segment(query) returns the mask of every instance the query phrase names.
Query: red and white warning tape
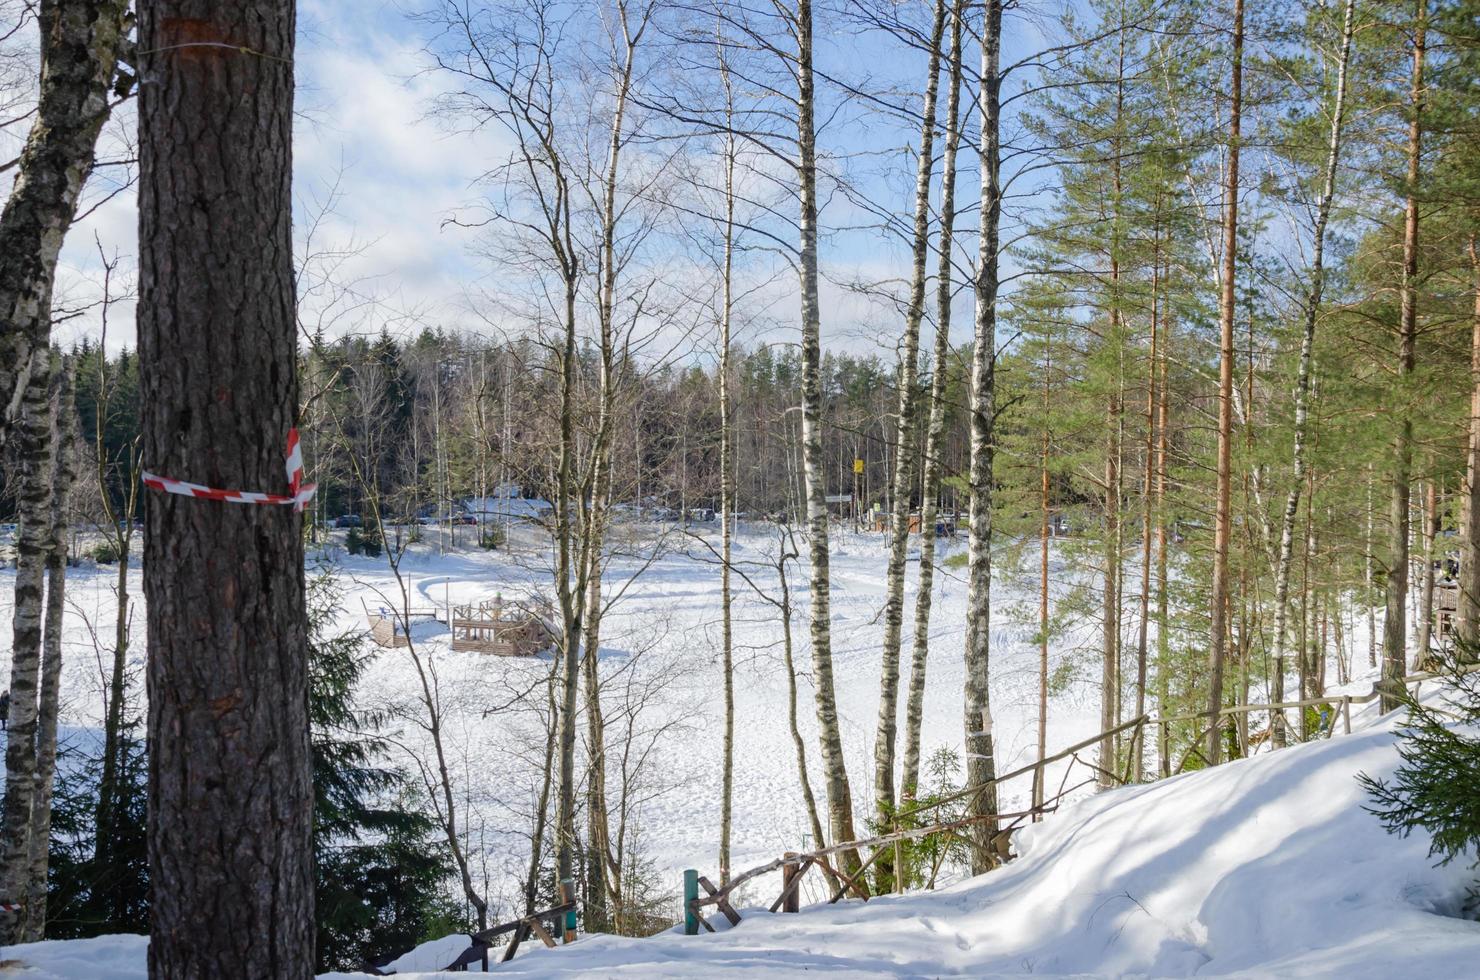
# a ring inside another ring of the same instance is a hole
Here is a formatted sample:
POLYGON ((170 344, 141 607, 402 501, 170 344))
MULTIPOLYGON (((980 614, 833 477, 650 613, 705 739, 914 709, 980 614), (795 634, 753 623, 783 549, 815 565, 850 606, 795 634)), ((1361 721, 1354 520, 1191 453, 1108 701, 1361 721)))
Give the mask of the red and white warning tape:
POLYGON ((0 902, 0 912, 13 913, 20 912, 22 909, 22 905, 6 902, 0 902))
POLYGON ((289 429, 286 453, 286 472, 291 492, 287 495, 213 488, 160 476, 147 472, 142 473, 142 481, 148 487, 158 491, 202 499, 234 503, 276 505, 293 504, 295 511, 302 511, 305 505, 315 494, 316 484, 303 484, 303 462, 297 429, 289 429))

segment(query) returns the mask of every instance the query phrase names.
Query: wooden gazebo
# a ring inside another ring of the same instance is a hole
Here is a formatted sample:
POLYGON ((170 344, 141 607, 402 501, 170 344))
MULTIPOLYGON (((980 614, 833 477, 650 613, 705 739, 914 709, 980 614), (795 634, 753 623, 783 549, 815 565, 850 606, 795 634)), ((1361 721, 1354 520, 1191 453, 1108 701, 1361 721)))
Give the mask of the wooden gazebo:
POLYGON ((558 634, 548 602, 508 602, 499 595, 491 599, 453 607, 451 626, 451 646, 453 650, 477 652, 502 656, 532 656, 550 648, 557 641, 558 634))

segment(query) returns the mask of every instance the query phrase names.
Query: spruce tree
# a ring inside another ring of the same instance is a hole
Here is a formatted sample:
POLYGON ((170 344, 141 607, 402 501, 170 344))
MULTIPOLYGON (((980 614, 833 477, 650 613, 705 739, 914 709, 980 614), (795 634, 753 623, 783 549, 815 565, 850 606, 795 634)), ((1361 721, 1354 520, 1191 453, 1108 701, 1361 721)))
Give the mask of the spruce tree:
POLYGON ((467 927, 441 889, 452 873, 444 850, 436 841, 436 825, 421 807, 405 770, 389 762, 390 742, 384 730, 385 715, 356 706, 355 691, 375 654, 366 648, 363 632, 338 629, 339 591, 332 570, 322 569, 308 582, 310 717, 312 726, 318 970, 355 968, 369 955, 408 948, 420 941, 467 927))
MULTIPOLYGON (((1462 660, 1474 660, 1477 650, 1462 643, 1457 652, 1443 653, 1444 673, 1451 689, 1437 702, 1421 700, 1405 687, 1399 696, 1408 713, 1398 750, 1402 761, 1391 781, 1364 773, 1358 776, 1373 802, 1366 808, 1381 820, 1388 831, 1404 838, 1418 829, 1432 835, 1428 855, 1439 857, 1441 866, 1461 856, 1473 857, 1480 842, 1480 734, 1480 672, 1464 670, 1462 660)), ((1480 902, 1480 892, 1471 889, 1470 911, 1480 902)))

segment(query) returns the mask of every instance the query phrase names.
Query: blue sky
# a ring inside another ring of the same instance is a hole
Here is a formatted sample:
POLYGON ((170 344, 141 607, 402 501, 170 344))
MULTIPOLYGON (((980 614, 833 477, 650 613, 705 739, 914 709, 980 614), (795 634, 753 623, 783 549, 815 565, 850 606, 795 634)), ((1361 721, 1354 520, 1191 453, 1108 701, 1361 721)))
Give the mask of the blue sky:
MULTIPOLYGON (((453 132, 427 112, 443 80, 426 72, 420 28, 406 18, 407 3, 378 0, 299 0, 300 35, 297 52, 299 121, 295 135, 295 190, 299 237, 315 222, 316 249, 354 249, 335 275, 378 302, 373 320, 358 313, 329 322, 329 333, 377 328, 384 320, 401 329, 420 324, 475 329, 467 298, 499 271, 468 251, 474 232, 444 224, 448 217, 480 196, 475 178, 503 153, 497 132, 453 132), (323 202, 333 193, 332 213, 322 214, 323 202)), ((58 293, 63 303, 82 303, 98 294, 97 246, 120 255, 124 284, 131 278, 136 226, 135 195, 128 189, 97 209, 71 231, 64 253, 58 293)), ((876 79, 892 78, 917 88, 924 59, 873 38, 829 30, 820 23, 822 66, 852 77, 865 64, 876 79)), ((886 349, 896 334, 897 312, 826 285, 824 344, 859 351, 886 349)), ((873 232, 841 232, 826 241, 822 259, 834 280, 898 278, 906 273, 907 257, 899 242, 873 232)), ((918 135, 876 119, 849 122, 822 135, 840 152, 897 148, 918 135)), ((885 173, 865 176, 869 195, 907 213, 913 164, 899 156, 885 173)), ((795 315, 794 278, 780 274, 767 305, 766 339, 790 340, 795 315)), ((109 348, 133 344, 131 304, 124 302, 114 309, 109 348)), ((1008 24, 1007 58, 1021 55, 1038 33, 1020 18, 1008 24)), ((123 153, 134 118, 126 109, 105 141, 104 155, 123 153)), ((95 316, 62 324, 57 333, 64 343, 98 331, 95 316)), ((824 218, 824 227, 852 223, 846 204, 838 199, 824 218)), ((969 304, 964 299, 955 319, 959 341, 970 333, 969 304)), ((963 174, 957 195, 965 202, 974 199, 975 173, 963 174)), ((959 247, 974 248, 975 235, 967 228, 959 247)), ((105 190, 106 180, 96 179, 90 193, 96 198, 105 190)), ((312 297, 304 303, 307 320, 319 311, 312 297)), ((963 146, 962 169, 971 166, 970 152, 963 146)))

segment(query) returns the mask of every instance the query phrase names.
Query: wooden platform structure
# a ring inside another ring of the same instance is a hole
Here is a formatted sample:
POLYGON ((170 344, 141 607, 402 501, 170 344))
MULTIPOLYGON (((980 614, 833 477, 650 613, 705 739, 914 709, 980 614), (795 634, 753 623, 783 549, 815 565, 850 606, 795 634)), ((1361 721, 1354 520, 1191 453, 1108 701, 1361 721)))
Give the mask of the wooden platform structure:
POLYGON ((1453 635, 1458 614, 1459 596, 1458 582, 1447 580, 1435 584, 1434 611, 1438 642, 1447 649, 1453 635))
POLYGON ((388 648, 403 648, 409 646, 410 641, 407 634, 408 624, 412 626, 418 623, 430 621, 446 623, 446 614, 436 607, 414 608, 402 611, 381 606, 374 609, 364 606, 371 639, 379 645, 388 648))
POLYGON ((533 656, 553 646, 558 638, 549 604, 541 602, 510 602, 496 595, 493 599, 453 607, 451 625, 451 646, 454 651, 469 651, 502 656, 533 656))

